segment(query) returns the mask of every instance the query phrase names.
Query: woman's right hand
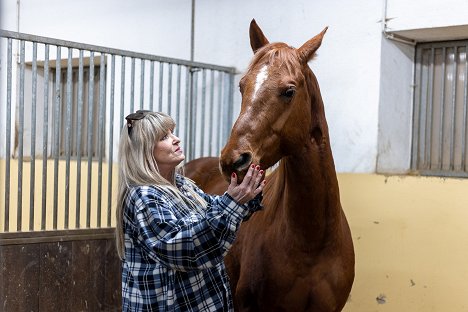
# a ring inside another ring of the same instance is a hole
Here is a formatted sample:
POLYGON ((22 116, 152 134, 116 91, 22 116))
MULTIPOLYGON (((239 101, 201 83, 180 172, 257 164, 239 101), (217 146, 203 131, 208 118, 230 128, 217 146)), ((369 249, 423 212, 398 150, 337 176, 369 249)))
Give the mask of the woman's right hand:
POLYGON ((252 164, 249 169, 243 180, 239 185, 237 182, 237 175, 232 172, 230 184, 228 187, 227 192, 237 203, 242 205, 255 198, 258 194, 262 192, 265 184, 265 180, 262 181, 263 174, 263 170, 260 170, 260 166, 252 164))

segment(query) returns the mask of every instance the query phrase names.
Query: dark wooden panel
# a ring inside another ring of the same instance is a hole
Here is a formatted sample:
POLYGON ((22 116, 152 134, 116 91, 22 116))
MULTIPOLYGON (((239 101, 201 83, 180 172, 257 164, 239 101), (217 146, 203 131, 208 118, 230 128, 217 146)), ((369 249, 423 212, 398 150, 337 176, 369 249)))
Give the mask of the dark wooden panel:
MULTIPOLYGON (((106 264, 105 266, 106 270, 105 274, 107 282, 106 283, 106 288, 104 302, 104 310, 110 311, 112 307, 117 307, 121 307, 121 262, 118 257, 115 244, 115 240, 107 240, 105 254, 105 258, 106 264)), ((119 308, 118 311, 122 310, 119 308)))
POLYGON ((115 244, 112 232, 99 229, 94 236, 92 230, 63 232, 64 236, 60 236, 55 233, 49 237, 42 233, 36 237, 32 236, 28 233, 16 233, 1 237, 0 248, 0 311, 24 312, 35 311, 121 311, 121 267, 115 248, 115 244))
POLYGON ((0 294, 1 298, 0 307, 0 311, 38 311, 39 273, 39 259, 40 249, 38 245, 26 245, 21 247, 11 246, 2 246, 0 249, 1 269, 0 280, 0 294))
POLYGON ((56 242, 54 243, 46 243, 40 244, 41 248, 41 252, 40 256, 41 262, 39 301, 39 306, 41 311, 71 311, 69 294, 71 294, 72 288, 72 275, 70 274, 72 262, 72 242, 56 242))
POLYGON ((88 303, 90 295, 92 291, 89 286, 89 278, 90 256, 90 251, 91 247, 87 240, 83 241, 78 241, 74 242, 72 246, 73 250, 73 260, 72 273, 73 286, 72 295, 70 299, 72 306, 78 311, 89 311, 90 306, 88 303))

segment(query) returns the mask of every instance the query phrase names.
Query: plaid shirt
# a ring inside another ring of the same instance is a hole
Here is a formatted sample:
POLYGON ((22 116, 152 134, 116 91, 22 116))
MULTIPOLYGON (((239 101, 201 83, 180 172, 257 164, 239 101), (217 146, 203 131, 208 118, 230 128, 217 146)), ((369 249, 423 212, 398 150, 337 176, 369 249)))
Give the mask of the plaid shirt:
POLYGON ((156 187, 150 186, 138 186, 130 190, 125 201, 123 224, 125 240, 125 259, 122 264, 122 289, 123 311, 233 311, 232 297, 224 262, 224 257, 232 244, 242 220, 260 208, 261 195, 244 205, 239 205, 226 193, 222 196, 211 196, 204 193, 198 188, 181 176, 177 176, 176 184, 183 194, 191 198, 185 187, 191 187, 208 202, 208 207, 201 213, 188 209, 187 205, 172 195, 156 187))

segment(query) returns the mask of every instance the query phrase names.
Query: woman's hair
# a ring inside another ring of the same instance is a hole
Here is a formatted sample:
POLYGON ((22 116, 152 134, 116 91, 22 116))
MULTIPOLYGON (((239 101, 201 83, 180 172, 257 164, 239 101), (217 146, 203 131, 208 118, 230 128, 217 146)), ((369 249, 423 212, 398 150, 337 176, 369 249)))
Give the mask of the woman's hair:
POLYGON ((146 111, 143 118, 127 122, 121 132, 119 147, 119 178, 117 199, 116 224, 116 244, 118 253, 121 259, 125 259, 125 251, 123 227, 123 216, 125 204, 125 199, 131 187, 150 185, 156 187, 169 194, 176 197, 183 202, 181 206, 185 206, 196 211, 206 208, 207 204, 205 200, 189 187, 183 189, 191 194, 192 200, 183 195, 176 186, 175 178, 177 173, 182 174, 182 167, 180 166, 173 170, 170 181, 160 175, 157 163, 154 157, 154 150, 156 145, 169 131, 173 131, 175 127, 175 122, 171 117, 163 113, 146 111))

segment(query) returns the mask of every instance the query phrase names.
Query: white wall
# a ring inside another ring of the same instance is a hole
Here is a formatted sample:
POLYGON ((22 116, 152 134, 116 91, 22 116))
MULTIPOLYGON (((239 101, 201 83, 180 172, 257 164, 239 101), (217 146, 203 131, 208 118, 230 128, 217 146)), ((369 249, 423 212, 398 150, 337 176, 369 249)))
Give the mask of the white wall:
MULTIPOLYGON (((245 70, 252 55, 248 38, 248 25, 254 17, 270 41, 282 41, 297 47, 322 30, 325 26, 329 28, 317 57, 310 65, 319 80, 326 109, 337 170, 341 172, 403 172, 408 169, 411 131, 409 121, 412 104, 411 88, 413 59, 410 48, 382 39, 380 22, 384 5, 383 0, 377 1, 299 0, 259 0, 255 1, 197 0, 196 4, 195 37, 195 60, 205 62, 236 67, 241 74, 245 70)), ((39 35, 80 42, 184 59, 190 59, 191 11, 191 0, 162 1, 142 0, 138 1, 118 0, 104 0, 100 1, 20 0, 19 31, 39 35)), ((440 27, 468 24, 468 2, 463 0, 435 1, 422 1, 388 0, 387 11, 389 30, 403 31, 435 26, 440 27)), ((2 29, 17 30, 16 0, 1 0, 1 24, 2 29)), ((238 113, 240 98, 236 90, 234 112, 238 113)))

